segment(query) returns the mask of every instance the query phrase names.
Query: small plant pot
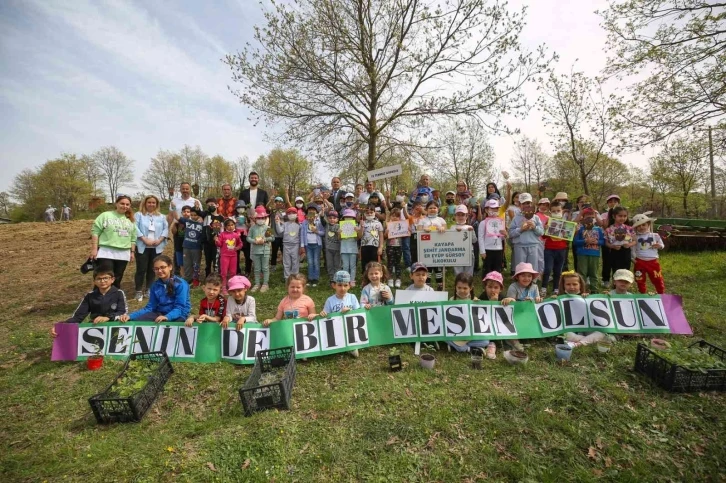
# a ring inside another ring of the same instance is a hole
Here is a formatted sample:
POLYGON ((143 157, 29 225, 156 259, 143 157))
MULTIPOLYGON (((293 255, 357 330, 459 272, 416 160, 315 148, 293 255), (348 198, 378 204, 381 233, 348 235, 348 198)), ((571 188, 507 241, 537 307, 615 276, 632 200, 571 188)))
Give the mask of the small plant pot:
POLYGON ((597 348, 598 352, 603 353, 608 353, 611 349, 613 344, 609 341, 600 341, 598 342, 597 343, 597 348))
POLYGON ((426 369, 433 369, 435 364, 436 360, 434 356, 430 354, 424 354, 420 356, 420 366, 426 369))
POLYGON ((90 356, 86 361, 86 365, 88 370, 96 370, 100 369, 103 365, 103 356, 99 355, 93 355, 95 356, 90 356))
POLYGON ((391 372, 395 372, 403 370, 402 369, 402 365, 401 356, 399 355, 392 355, 388 357, 389 367, 391 372))
POLYGON ((504 357, 510 364, 515 365, 525 365, 528 361, 528 357, 527 352, 514 350, 504 351, 504 357))
POLYGON ((472 369, 477 370, 482 370, 482 365, 483 357, 481 349, 475 348, 471 350, 471 363, 472 369))
POLYGON ((555 349, 556 361, 570 361, 572 353, 572 349, 569 345, 565 344, 556 344, 555 349))

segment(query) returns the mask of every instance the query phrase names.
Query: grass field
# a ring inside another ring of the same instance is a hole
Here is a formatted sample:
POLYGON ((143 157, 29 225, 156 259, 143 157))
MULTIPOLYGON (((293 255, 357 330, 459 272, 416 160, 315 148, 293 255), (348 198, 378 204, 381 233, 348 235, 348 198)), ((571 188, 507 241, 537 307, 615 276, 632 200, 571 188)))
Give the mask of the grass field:
MULTIPOLYGON (((672 395, 654 387, 632 370, 637 338, 619 341, 609 355, 598 355, 594 347, 577 349, 569 366, 556 365, 550 343, 541 340, 529 348, 531 362, 524 368, 510 367, 501 357, 485 363, 484 371, 471 371, 468 356, 439 351, 435 371, 420 370, 409 346, 401 346, 406 367, 401 373, 387 373, 387 348, 366 349, 357 360, 343 354, 300 362, 291 411, 267 411, 245 419, 237 392, 252 369, 223 363, 207 365, 178 363, 165 391, 141 423, 97 427, 86 398, 106 386, 123 364, 107 361, 101 371, 89 372, 82 363, 50 363, 51 323, 69 317, 91 280, 77 270, 88 253, 90 220, 51 225, 32 223, 0 226, 0 245, 5 255, 0 262, 0 310, 5 320, 0 326, 0 481, 301 481, 598 481, 726 481, 726 395, 719 393, 672 395)), ((724 330, 726 253, 664 254, 662 261, 668 292, 683 294, 686 313, 696 336, 726 347, 724 330)), ((283 293, 281 272, 273 274, 276 287, 266 294, 256 294, 259 318, 271 316, 283 293)), ((329 294, 323 284, 309 293, 320 304, 329 294)), ((122 287, 132 294, 133 266, 129 266, 122 287)), ((201 293, 195 290, 193 304, 196 308, 201 293)))

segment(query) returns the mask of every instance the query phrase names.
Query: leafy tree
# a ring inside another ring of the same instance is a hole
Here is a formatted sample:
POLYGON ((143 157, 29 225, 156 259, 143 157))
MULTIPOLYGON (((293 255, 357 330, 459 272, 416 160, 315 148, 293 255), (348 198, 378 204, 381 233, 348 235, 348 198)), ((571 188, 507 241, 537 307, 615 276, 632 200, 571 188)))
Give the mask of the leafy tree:
POLYGON ((180 160, 182 168, 182 178, 180 182, 188 182, 192 184, 203 185, 203 168, 207 155, 203 153, 199 145, 194 148, 187 145, 185 145, 179 152, 180 160))
POLYGON ((211 158, 205 159, 203 165, 203 180, 204 178, 203 188, 200 196, 204 197, 213 196, 221 196, 221 187, 224 183, 228 183, 234 180, 235 174, 235 170, 234 165, 225 159, 220 155, 216 155, 211 158))
POLYGON ((360 140, 367 145, 366 169, 374 169, 378 163, 377 151, 381 137, 395 138, 396 134, 425 120, 440 116, 473 115, 498 125, 501 116, 523 114, 527 103, 520 88, 549 64, 542 46, 529 53, 518 43, 524 24, 525 10, 512 14, 500 0, 457 0, 436 4, 413 0, 300 0, 292 4, 275 3, 273 10, 265 13, 266 25, 255 29, 256 48, 249 45, 240 52, 226 57, 233 78, 242 88, 232 91, 241 102, 257 112, 257 118, 270 124, 283 121, 286 128, 283 135, 288 141, 317 143, 319 151, 338 150, 341 140, 360 140))
POLYGON ((294 197, 300 190, 309 188, 312 178, 312 163, 308 160, 296 149, 289 149, 275 148, 268 154, 259 157, 251 168, 260 175, 260 185, 278 190, 287 190, 289 196, 294 197))
POLYGON ((91 157, 100 171, 112 200, 115 200, 120 187, 133 182, 134 177, 133 168, 134 161, 129 159, 117 148, 113 146, 104 147, 95 152, 91 157))
POLYGON ((587 78, 582 72, 573 72, 569 75, 557 75, 553 73, 540 84, 541 95, 539 103, 544 113, 543 121, 551 128, 551 134, 555 139, 554 144, 559 147, 567 146, 569 155, 578 173, 583 192, 590 195, 589 178, 598 165, 606 156, 606 150, 613 147, 615 143, 615 133, 614 111, 611 105, 613 97, 607 98, 603 95, 600 80, 587 78), (587 147, 589 154, 579 150, 578 146, 587 147))
POLYGON ((664 146, 663 150, 655 156, 652 166, 656 167, 666 182, 671 191, 678 193, 682 201, 683 215, 690 216, 688 200, 690 194, 703 182, 707 168, 708 151, 703 142, 690 140, 683 137, 676 137, 664 146))
POLYGON ((92 194, 95 195, 99 193, 99 185, 103 179, 103 174, 93 158, 87 155, 82 155, 80 159, 83 162, 82 167, 85 178, 92 187, 92 194))
POLYGON ((726 3, 707 0, 611 0, 606 10, 599 12, 608 35, 608 48, 610 55, 607 60, 606 74, 614 77, 621 83, 629 76, 635 80, 629 88, 631 99, 624 102, 620 112, 625 127, 629 129, 631 136, 628 142, 637 145, 657 143, 674 134, 713 119, 723 124, 726 111, 726 87, 724 67, 726 57, 726 3))
POLYGON ((180 155, 171 151, 159 150, 155 158, 151 158, 150 166, 145 172, 142 179, 142 186, 150 192, 159 195, 161 199, 171 199, 171 195, 181 182, 183 169, 180 155))

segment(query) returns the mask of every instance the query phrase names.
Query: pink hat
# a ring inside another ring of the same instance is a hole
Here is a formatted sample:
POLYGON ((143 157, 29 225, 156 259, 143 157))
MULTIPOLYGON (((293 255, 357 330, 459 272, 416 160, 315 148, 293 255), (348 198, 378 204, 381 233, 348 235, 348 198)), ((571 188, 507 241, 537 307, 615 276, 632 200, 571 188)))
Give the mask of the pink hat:
POLYGON ((268 214, 266 210, 263 206, 258 206, 255 210, 255 217, 258 218, 264 218, 268 217, 268 214))
POLYGON ((468 214, 468 207, 467 209, 466 205, 460 204, 462 205, 458 205, 455 210, 455 214, 461 213, 468 214))
POLYGON ((606 198, 606 202, 608 202, 613 199, 618 199, 616 200, 620 201, 620 197, 618 195, 614 194, 611 195, 606 198))
POLYGON ((356 214, 354 210, 349 209, 345 209, 344 211, 343 209, 342 216, 343 218, 348 217, 356 217, 356 214))
POLYGON ((541 204, 550 204, 550 200, 549 199, 545 197, 546 198, 542 198, 538 201, 538 205, 541 204))
POLYGON ((500 206, 499 201, 496 199, 488 199, 485 204, 485 208, 499 208, 500 206))
POLYGON ((491 280, 499 283, 502 287, 503 289, 503 278, 501 273, 496 271, 491 271, 483 278, 483 282, 485 285, 487 280, 491 280))
POLYGON ((534 269, 531 263, 521 262, 516 265, 515 272, 512 279, 516 279, 519 274, 524 273, 528 273, 532 274, 536 276, 539 272, 534 269))
POLYGON ((236 275, 238 276, 231 277, 228 282, 228 290, 249 289, 251 285, 250 281, 244 276, 236 275))

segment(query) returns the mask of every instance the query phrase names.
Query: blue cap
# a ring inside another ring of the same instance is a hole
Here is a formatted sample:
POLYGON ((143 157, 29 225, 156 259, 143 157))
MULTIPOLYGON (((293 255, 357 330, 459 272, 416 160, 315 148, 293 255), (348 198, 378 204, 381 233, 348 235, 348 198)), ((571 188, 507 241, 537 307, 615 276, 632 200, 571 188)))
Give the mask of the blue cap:
POLYGON ((351 278, 350 274, 346 271, 342 270, 336 272, 333 278, 333 282, 336 283, 350 283, 351 279, 351 278))
POLYGON ((413 264, 411 268, 411 272, 413 273, 419 270, 425 270, 427 273, 428 271, 428 270, 426 266, 422 263, 421 262, 417 262, 413 264))

